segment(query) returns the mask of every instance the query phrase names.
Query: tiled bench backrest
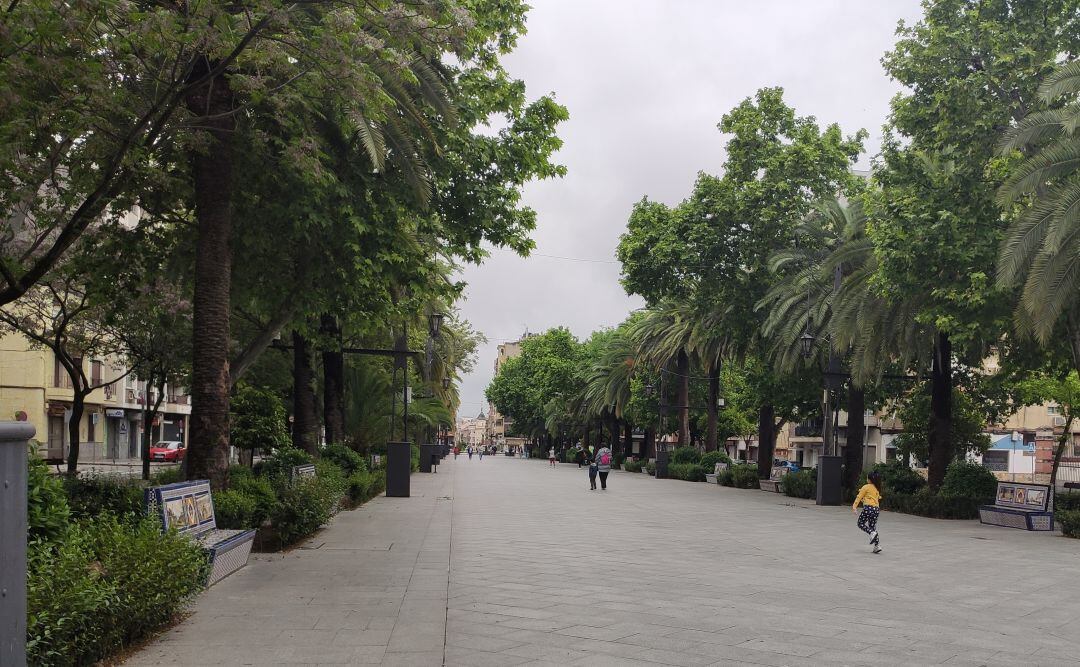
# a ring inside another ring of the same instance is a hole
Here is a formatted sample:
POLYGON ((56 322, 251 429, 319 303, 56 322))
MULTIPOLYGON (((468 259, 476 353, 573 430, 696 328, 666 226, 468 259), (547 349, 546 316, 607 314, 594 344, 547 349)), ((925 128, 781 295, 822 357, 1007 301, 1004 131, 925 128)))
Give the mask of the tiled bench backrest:
POLYGON ((314 464, 303 464, 301 465, 293 466, 290 471, 290 480, 297 480, 316 476, 316 469, 314 464))
POLYGON ((770 477, 771 481, 780 481, 783 476, 789 472, 788 468, 784 467, 780 467, 772 469, 770 477))
POLYGON ((1051 501, 1049 486, 998 481, 994 505, 1001 507, 1005 507, 1035 511, 1048 511, 1048 507, 1051 501))
POLYGON ((208 480, 195 480, 146 489, 146 499, 148 507, 154 507, 159 514, 166 530, 172 527, 185 534, 197 535, 216 528, 216 523, 210 486, 208 480))

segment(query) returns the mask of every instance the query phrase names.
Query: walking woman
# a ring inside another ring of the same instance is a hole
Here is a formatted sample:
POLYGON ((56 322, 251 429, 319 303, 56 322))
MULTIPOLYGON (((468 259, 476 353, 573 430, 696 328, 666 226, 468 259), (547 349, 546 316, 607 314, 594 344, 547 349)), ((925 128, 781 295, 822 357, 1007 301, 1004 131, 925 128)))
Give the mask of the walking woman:
POLYGON ((612 451, 605 446, 600 449, 597 452, 595 461, 601 484, 601 490, 606 490, 607 486, 607 481, 608 475, 611 469, 612 459, 612 451))
POLYGON ((858 516, 857 526, 870 536, 870 543, 873 547, 873 553, 877 554, 882 551, 877 528, 877 523, 880 512, 881 487, 882 485, 880 473, 873 471, 868 474, 868 483, 861 488, 853 504, 852 509, 858 516))

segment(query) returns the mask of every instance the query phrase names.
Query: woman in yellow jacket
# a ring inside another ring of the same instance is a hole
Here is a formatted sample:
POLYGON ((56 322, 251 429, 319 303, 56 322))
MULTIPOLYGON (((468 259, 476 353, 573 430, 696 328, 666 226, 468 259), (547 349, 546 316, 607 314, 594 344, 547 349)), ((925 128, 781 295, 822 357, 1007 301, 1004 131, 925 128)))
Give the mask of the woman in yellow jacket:
POLYGON ((861 488, 852 506, 853 510, 859 516, 857 526, 870 536, 870 543, 873 547, 873 553, 880 553, 881 549, 879 541, 879 537, 876 527, 880 511, 881 487, 882 483, 880 473, 873 471, 868 474, 868 483, 861 488), (861 512, 857 509, 862 505, 861 512))

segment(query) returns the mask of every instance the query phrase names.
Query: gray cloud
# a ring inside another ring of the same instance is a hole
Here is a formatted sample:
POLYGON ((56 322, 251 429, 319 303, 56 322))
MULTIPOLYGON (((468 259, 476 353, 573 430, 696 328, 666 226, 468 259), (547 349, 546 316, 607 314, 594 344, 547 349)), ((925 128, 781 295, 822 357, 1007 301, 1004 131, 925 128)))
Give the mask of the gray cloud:
POLYGON ((572 116, 559 132, 565 143, 557 158, 569 168, 565 179, 529 184, 524 201, 538 211, 537 254, 593 260, 585 263, 538 256, 525 259, 497 249, 483 266, 466 268, 461 275, 469 284, 460 310, 490 341, 480 351, 477 370, 462 381, 462 415, 473 416, 484 406, 483 390, 491 380, 497 343, 518 338, 524 330, 538 332, 563 324, 581 338, 598 328, 616 325, 642 301, 623 292, 613 254, 631 208, 643 195, 672 205, 686 196, 698 171, 721 173, 724 137, 716 127, 723 114, 762 86, 783 86, 787 102, 801 115, 814 115, 821 124, 836 122, 849 134, 863 127, 869 131, 868 154, 877 152, 890 98, 900 90, 883 72, 879 58, 894 45, 897 21, 916 21, 922 13, 918 0, 871 2, 864 0, 777 0, 758 2, 724 0, 535 0, 528 19, 529 32, 506 62, 511 74, 525 81, 532 96, 553 92, 572 116))

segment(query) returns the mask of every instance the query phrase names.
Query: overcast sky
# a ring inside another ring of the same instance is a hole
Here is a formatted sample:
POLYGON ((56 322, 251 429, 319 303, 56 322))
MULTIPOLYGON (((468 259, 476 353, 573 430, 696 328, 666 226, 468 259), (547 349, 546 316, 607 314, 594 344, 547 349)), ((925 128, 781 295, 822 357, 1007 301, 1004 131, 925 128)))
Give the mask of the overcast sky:
POLYGON ((782 85, 787 103, 800 115, 814 115, 822 125, 837 122, 848 135, 863 127, 869 131, 868 154, 876 154, 890 99, 900 88, 883 71, 879 58, 894 45, 897 21, 913 22, 922 15, 918 0, 531 0, 527 34, 506 62, 511 74, 525 81, 531 98, 551 92, 569 110, 570 120, 558 128, 565 145, 556 157, 569 171, 563 179, 529 184, 523 200, 538 212, 535 253, 527 259, 497 249, 481 267, 469 266, 462 275, 468 285, 460 312, 490 340, 480 349, 477 370, 461 382, 461 416, 475 416, 486 404, 483 394, 492 377, 497 344, 562 324, 581 339, 597 328, 618 325, 642 300, 627 296, 619 283, 615 249, 633 204, 644 196, 673 205, 687 196, 697 172, 722 173, 724 137, 716 127, 723 114, 761 87, 782 85))

